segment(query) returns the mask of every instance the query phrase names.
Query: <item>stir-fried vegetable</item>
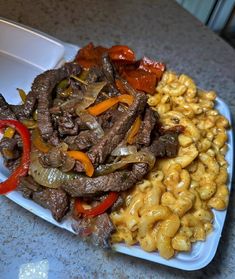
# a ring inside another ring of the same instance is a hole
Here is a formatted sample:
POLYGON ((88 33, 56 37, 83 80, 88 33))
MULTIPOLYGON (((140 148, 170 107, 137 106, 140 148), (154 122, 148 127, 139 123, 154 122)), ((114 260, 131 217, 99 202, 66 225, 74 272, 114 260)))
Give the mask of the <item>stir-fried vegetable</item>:
POLYGON ((69 156, 75 159, 76 160, 80 161, 83 165, 85 170, 86 175, 90 177, 92 176, 94 172, 94 168, 89 158, 86 153, 84 153, 80 151, 69 151, 67 152, 68 156, 69 156))
POLYGON ((12 138, 13 137, 15 133, 15 129, 11 127, 7 127, 4 132, 3 137, 10 138, 12 138))
POLYGON ((157 78, 158 77, 154 74, 141 69, 135 69, 137 70, 132 70, 124 72, 123 76, 130 84, 134 89, 138 90, 143 91, 150 94, 154 94, 156 86, 157 78))
POLYGON ((100 165, 96 170, 94 174, 98 176, 107 174, 111 173, 128 165, 134 163, 146 163, 148 164, 150 169, 151 169, 154 167, 155 161, 156 160, 154 155, 152 153, 145 151, 140 151, 136 153, 129 155, 117 162, 109 164, 104 165, 100 165))
POLYGON ((0 120, 0 129, 6 126, 8 126, 12 127, 18 132, 21 137, 23 144, 23 151, 20 164, 13 172, 7 180, 1 183, 0 184, 0 194, 5 194, 15 189, 17 186, 19 182, 19 178, 26 175, 28 172, 29 165, 30 159, 30 135, 28 129, 21 123, 15 120, 0 120))
POLYGON ((114 149, 111 154, 111 156, 125 156, 137 153, 137 147, 134 145, 130 145, 128 146, 119 146, 114 149))
POLYGON ((51 146, 43 141, 43 140, 38 129, 34 129, 32 133, 32 142, 35 147, 40 151, 46 153, 50 150, 51 146))
POLYGON ((76 106, 76 111, 77 115, 78 115, 88 107, 95 102, 96 99, 98 95, 103 88, 106 84, 106 82, 104 81, 100 82, 98 82, 91 84, 88 85, 85 92, 83 100, 76 106))
POLYGON ((87 110, 91 115, 96 116, 100 115, 101 114, 109 109, 113 106, 120 102, 123 103, 125 103, 130 106, 133 103, 134 97, 130 95, 126 94, 110 98, 104 101, 93 106, 88 108, 87 110))
POLYGON ((119 60, 132 61, 130 62, 135 61, 135 54, 128 46, 120 45, 115 45, 117 46, 112 46, 108 51, 108 53, 111 59, 114 60, 119 60))
POLYGON ((19 94, 23 103, 25 103, 27 96, 27 95, 24 90, 17 88, 19 94))
POLYGON ((83 123, 86 123, 87 127, 94 132, 97 137, 98 138, 102 138, 104 135, 104 131, 101 126, 98 122, 94 116, 84 111, 85 112, 81 112, 79 115, 80 118, 83 123))
POLYGON ((119 195, 115 192, 110 192, 107 197, 96 206, 90 209, 85 209, 80 199, 77 198, 75 202, 75 209, 77 213, 81 214, 85 217, 94 217, 103 213, 113 205, 117 199, 119 195))
POLYGON ((138 116, 135 121, 131 128, 127 138, 127 143, 132 144, 134 143, 135 139, 136 136, 138 132, 141 125, 141 120, 139 116, 138 116))
POLYGON ((30 157, 30 161, 29 173, 37 183, 46 187, 51 188, 58 188, 63 182, 72 180, 77 177, 77 174, 73 173, 65 173, 60 170, 57 168, 46 168, 42 166, 39 160, 40 153, 35 150, 31 152, 30 157))

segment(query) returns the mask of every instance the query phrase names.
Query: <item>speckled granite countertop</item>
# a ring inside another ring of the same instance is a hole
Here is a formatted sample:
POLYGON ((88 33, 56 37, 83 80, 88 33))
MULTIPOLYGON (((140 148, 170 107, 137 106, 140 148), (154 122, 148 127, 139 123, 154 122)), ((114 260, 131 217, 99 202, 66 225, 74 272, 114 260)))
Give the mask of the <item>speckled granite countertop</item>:
MULTIPOLYGON (((233 49, 180 7, 173 1, 165 0, 132 0, 126 1, 118 0, 82 1, 68 0, 64 1, 48 0, 37 1, 23 0, 0 0, 0 16, 25 24, 65 41, 82 46, 91 41, 97 44, 107 45, 118 44, 126 44, 137 51, 138 56, 146 55, 166 62, 168 67, 176 71, 190 74, 201 87, 208 89, 215 89, 222 98, 230 105, 233 115, 235 115, 235 53, 233 49)), ((123 255, 109 252, 91 246, 82 242, 75 236, 48 223, 33 215, 4 197, 0 197, 0 279, 17 279, 20 265, 30 262, 40 261, 46 259, 49 263, 49 279, 74 278, 189 278, 235 278, 235 210, 234 191, 231 196, 226 223, 217 253, 213 261, 204 269, 192 272, 186 272, 123 255)))

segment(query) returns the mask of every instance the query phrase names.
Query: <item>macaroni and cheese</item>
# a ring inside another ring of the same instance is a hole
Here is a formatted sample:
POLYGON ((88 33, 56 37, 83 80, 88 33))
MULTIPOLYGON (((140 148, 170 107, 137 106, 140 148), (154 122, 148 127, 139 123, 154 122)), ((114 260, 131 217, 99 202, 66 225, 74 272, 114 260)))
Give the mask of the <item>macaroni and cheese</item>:
POLYGON ((124 242, 129 245, 138 243, 146 251, 158 251, 161 256, 167 259, 173 257, 177 251, 190 251, 193 242, 205 240, 207 235, 213 230, 213 209, 222 210, 227 209, 229 193, 226 183, 227 179, 227 163, 225 159, 227 148, 227 135, 226 130, 229 126, 228 120, 224 117, 214 108, 216 96, 215 91, 204 91, 197 88, 193 80, 188 76, 183 74, 178 76, 174 72, 166 71, 156 89, 156 95, 149 96, 148 103, 159 115, 164 128, 168 129, 176 125, 182 125, 185 129, 179 136, 180 147, 177 157, 169 159, 158 159, 155 167, 144 180, 139 183, 127 193, 125 200, 125 206, 119 210, 111 214, 111 218, 117 229, 112 236, 112 242, 124 242))

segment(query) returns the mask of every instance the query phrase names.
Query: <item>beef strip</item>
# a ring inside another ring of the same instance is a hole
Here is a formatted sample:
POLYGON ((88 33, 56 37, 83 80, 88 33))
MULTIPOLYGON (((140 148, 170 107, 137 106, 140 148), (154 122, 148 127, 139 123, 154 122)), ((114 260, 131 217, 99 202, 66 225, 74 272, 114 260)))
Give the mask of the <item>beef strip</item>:
POLYGON ((141 124, 140 129, 137 135, 136 142, 137 144, 145 146, 149 146, 151 141, 151 133, 154 128, 156 124, 158 119, 157 116, 154 111, 150 108, 146 108, 144 118, 141 124))
POLYGON ((25 198, 31 199, 34 191, 35 192, 40 190, 43 188, 36 182, 35 182, 32 176, 25 176, 20 178, 20 182, 18 186, 17 185, 17 190, 21 192, 25 198))
POLYGON ((114 72, 113 65, 112 65, 109 57, 107 53, 104 53, 102 57, 102 67, 104 75, 108 82, 112 84, 114 83, 114 72))
POLYGON ((67 136, 64 141, 64 142, 68 144, 69 148, 72 150, 86 150, 92 146, 97 143, 98 139, 96 134, 94 131, 90 130, 80 131, 79 135, 75 136, 67 136))
POLYGON ((100 246, 104 248, 108 248, 110 245, 109 241, 110 235, 115 229, 115 228, 110 219, 107 213, 104 213, 94 218, 84 218, 76 220, 72 225, 72 227, 75 233, 79 235, 80 237, 84 237, 89 240, 94 244, 97 246, 100 246))
POLYGON ((103 73, 101 68, 99 67, 92 67, 89 71, 88 73, 85 81, 90 84, 96 82, 101 78, 103 77, 103 73))
POLYGON ((101 126, 104 130, 110 129, 113 125, 120 117, 121 112, 117 109, 119 108, 111 108, 104 113, 99 116, 97 120, 101 126))
POLYGON ((52 189, 44 187, 35 182, 33 178, 31 176, 28 176, 20 178, 20 183, 16 190, 18 190, 24 194, 22 195, 26 198, 32 199, 33 200, 41 206, 50 210, 52 214, 54 219, 59 222, 60 222, 67 212, 69 208, 70 204, 70 201, 68 195, 61 189, 52 189))
MULTIPOLYGON (((82 176, 69 182, 61 186, 67 192, 73 197, 79 197, 99 194, 103 192, 112 191, 118 192, 127 190, 134 185, 144 177, 147 173, 149 169, 148 165, 144 163, 137 163, 132 165, 132 170, 124 170, 118 171, 105 175, 93 178, 82 176)), ((156 138, 150 146, 142 149, 150 152, 155 156, 162 157, 167 156, 169 157, 176 156, 178 151, 178 139, 177 134, 171 133, 156 138)))
POLYGON ((66 193, 61 189, 57 189, 43 188, 43 189, 39 191, 33 192, 32 197, 33 200, 40 205, 50 210, 54 219, 59 222, 60 222, 67 212, 69 208, 69 199, 66 193))
POLYGON ((13 111, 10 106, 5 99, 1 93, 0 94, 0 119, 2 120, 7 119, 11 119, 15 120, 17 119, 13 111))
POLYGON ((116 121, 111 129, 106 133, 102 139, 98 141, 98 143, 93 146, 89 152, 89 156, 92 162, 97 165, 104 163, 104 162, 108 155, 110 155, 113 149, 122 141, 126 134, 138 115, 141 114, 145 107, 147 99, 146 95, 142 93, 138 92, 135 96, 133 104, 129 108, 129 109, 120 114, 120 118, 116 121))
POLYGON ((5 167, 10 171, 11 174, 21 163, 21 157, 19 157, 19 158, 11 160, 5 160, 4 163, 5 167))
POLYGON ((0 151, 4 158, 4 159, 8 160, 9 159, 17 159, 20 155, 19 148, 18 150, 17 140, 14 138, 9 138, 3 137, 0 142, 0 151))
POLYGON ((35 108, 38 96, 36 95, 38 94, 34 87, 34 83, 33 85, 30 92, 27 95, 26 100, 21 111, 19 113, 19 118, 26 118, 30 117, 33 112, 35 108))
POLYGON ((49 110, 52 97, 52 92, 57 83, 66 78, 72 74, 76 75, 80 73, 81 69, 79 65, 74 63, 67 63, 59 69, 49 70, 37 76, 34 81, 31 90, 32 94, 36 94, 38 101, 38 107, 37 105, 38 113, 38 127, 43 138, 45 140, 49 141, 53 133, 53 128, 50 114, 49 110))
POLYGON ((78 131, 78 123, 73 119, 71 114, 67 112, 62 115, 64 116, 60 116, 58 119, 58 130, 61 136, 62 135, 77 135, 78 131))
POLYGON ((156 138, 153 142, 150 147, 147 148, 147 150, 151 152, 157 157, 174 157, 177 155, 179 146, 178 139, 178 134, 174 132, 170 131, 167 133, 166 133, 158 138, 156 138))
MULTIPOLYGON (((11 105, 13 104, 9 105, 10 107, 17 119, 22 119, 22 111, 24 106, 23 104, 19 105, 11 105)), ((25 118, 24 116, 23 118, 25 118)))
POLYGON ((58 168, 64 172, 67 172, 72 170, 75 164, 75 160, 72 158, 68 156, 67 157, 66 151, 62 145, 59 145, 55 147, 52 147, 48 153, 42 155, 39 159, 39 160, 43 167, 47 167, 58 168))

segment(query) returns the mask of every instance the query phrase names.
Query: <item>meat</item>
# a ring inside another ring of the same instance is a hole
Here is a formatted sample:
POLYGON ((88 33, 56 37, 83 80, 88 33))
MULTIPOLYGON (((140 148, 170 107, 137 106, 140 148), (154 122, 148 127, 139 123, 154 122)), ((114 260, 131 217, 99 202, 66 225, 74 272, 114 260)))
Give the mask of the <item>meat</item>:
POLYGON ((15 159, 19 157, 20 155, 19 148, 18 150, 17 140, 14 138, 7 138, 3 137, 0 142, 0 151, 4 158, 5 159, 15 159))
POLYGON ((20 179, 20 183, 17 189, 18 190, 22 192, 24 197, 29 198, 33 200, 37 203, 41 205, 41 206, 50 210, 54 219, 59 222, 60 222, 65 215, 69 209, 70 201, 68 195, 61 189, 52 189, 43 187, 36 183, 31 176, 27 176, 20 179))
POLYGON ((150 108, 146 108, 144 118, 141 124, 140 131, 137 136, 136 143, 145 146, 149 146, 151 141, 151 133, 154 128, 156 124, 158 119, 156 113, 150 108))
POLYGON ((33 193, 32 198, 35 202, 41 205, 41 206, 50 210, 52 214, 54 219, 59 222, 60 222, 68 210, 69 208, 69 199, 67 195, 63 190, 59 189, 56 189, 44 188, 40 191, 37 191, 33 193))
POLYGON ((17 185, 17 190, 21 192, 25 198, 31 199, 34 191, 35 192, 40 190, 43 188, 37 183, 36 183, 32 177, 33 176, 25 176, 20 178, 20 182, 18 186, 17 185))
POLYGON ((53 133, 53 127, 49 110, 52 97, 51 94, 54 88, 58 82, 64 79, 72 74, 76 75, 80 73, 81 69, 80 66, 74 63, 68 63, 59 69, 51 70, 45 72, 36 77, 33 83, 31 90, 32 94, 36 94, 38 101, 38 107, 37 105, 38 113, 38 127, 44 140, 50 141, 49 140, 53 133))
POLYGON ((113 84, 114 82, 114 70, 109 57, 107 53, 104 53, 103 57, 102 55, 102 66, 103 72, 105 76, 105 77, 109 83, 113 84))
POLYGON ((147 150, 151 152, 157 157, 174 157, 177 155, 179 146, 178 138, 178 134, 174 132, 169 131, 169 132, 155 139, 150 147, 147 148, 147 150))
POLYGON ((66 155, 66 151, 67 147, 66 144, 62 144, 55 147, 51 148, 51 150, 47 153, 43 155, 39 158, 41 164, 45 167, 60 168, 61 171, 66 172, 71 171, 73 168, 75 164, 75 160, 72 158, 66 155))
POLYGON ((92 146, 93 145, 97 143, 98 139, 95 132, 90 130, 84 130, 86 131, 81 131, 78 136, 67 136, 64 141, 64 142, 68 144, 69 148, 72 150, 86 150, 92 146))
POLYGON ((132 186, 138 181, 132 171, 125 170, 119 171, 105 175, 93 178, 90 178, 82 175, 78 178, 73 180, 68 183, 65 182, 62 186, 63 189, 73 197, 79 197, 99 194, 103 192, 112 191, 123 191, 130 188, 132 186))
POLYGON ((19 114, 19 117, 22 118, 26 118, 30 117, 33 112, 34 111, 37 100, 37 92, 33 86, 35 85, 33 85, 31 90, 27 95, 26 100, 23 106, 22 110, 19 114))
POLYGON ((115 122, 113 126, 98 143, 93 146, 89 152, 89 156, 94 164, 98 165, 104 163, 104 162, 108 155, 110 155, 113 149, 122 141, 126 134, 138 115, 141 114, 145 107, 147 100, 147 98, 145 94, 138 92, 135 97, 133 104, 129 108, 129 109, 121 114, 119 119, 115 122))
POLYGON ((68 113, 64 113, 64 115, 59 117, 58 122, 58 130, 61 136, 62 135, 77 135, 78 131, 78 123, 73 119, 71 114, 67 112, 68 113))
MULTIPOLYGON (((105 175, 93 178, 89 178, 84 176, 80 176, 80 177, 62 185, 62 188, 67 192, 73 197, 79 197, 99 194, 103 192, 112 191, 118 192, 127 190, 134 185, 144 177, 147 173, 149 169, 148 165, 144 163, 137 163, 132 165, 132 170, 124 170, 118 171, 105 175)), ((143 148, 143 150, 150 152, 157 157, 172 157, 177 155, 178 149, 178 138, 176 133, 171 133, 163 135, 164 136, 157 137, 149 147, 143 148)))
POLYGON ((0 118, 1 120, 8 119, 12 119, 16 120, 16 117, 10 106, 6 101, 2 94, 0 94, 0 118))
POLYGON ((103 213, 95 218, 87 218, 79 219, 71 225, 75 233, 84 238, 84 237, 88 238, 91 242, 97 246, 100 246, 104 248, 108 248, 110 245, 109 241, 110 235, 115 229, 107 213, 103 213))

